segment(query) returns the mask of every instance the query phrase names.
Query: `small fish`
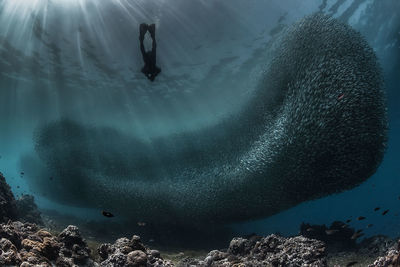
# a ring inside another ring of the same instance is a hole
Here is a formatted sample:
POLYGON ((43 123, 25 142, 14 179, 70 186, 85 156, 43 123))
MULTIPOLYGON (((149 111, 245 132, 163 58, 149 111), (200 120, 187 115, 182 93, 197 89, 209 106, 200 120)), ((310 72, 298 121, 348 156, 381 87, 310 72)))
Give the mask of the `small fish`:
POLYGON ((373 210, 376 211, 380 210, 380 207, 377 207, 373 210))
POLYGON ((355 232, 358 234, 362 232, 364 230, 360 229, 355 232))
POLYGON ((144 222, 138 222, 138 224, 137 222, 138 226, 146 226, 146 223, 144 222))
POLYGON ((367 228, 369 228, 373 226, 373 224, 369 224, 368 223, 367 228))
POLYGON ((48 178, 51 180, 53 180, 53 177, 48 178))
POLYGON ((343 228, 345 228, 349 226, 347 224, 343 224, 342 227, 343 228))
POLYGON ((332 229, 331 230, 327 230, 325 231, 327 235, 331 235, 334 234, 340 230, 332 229))
POLYGON ((24 172, 19 173, 23 176, 24 174, 24 172))
POLYGON ((345 266, 348 267, 352 266, 358 263, 357 261, 352 261, 350 262, 345 266))
POLYGON ((311 232, 315 230, 312 228, 307 228, 306 230, 307 232, 311 232))
POLYGON ((351 219, 349 219, 345 221, 347 222, 345 223, 350 223, 351 221, 351 219))
POLYGON ((341 100, 344 96, 344 94, 341 94, 338 96, 338 100, 341 100))
POLYGON ((358 220, 362 220, 366 219, 366 217, 362 216, 360 216, 356 219, 358 220))
POLYGON ((17 188, 20 188, 20 186, 17 186, 17 188))
POLYGON ((106 217, 109 217, 110 218, 115 216, 111 213, 106 211, 102 211, 102 215, 106 217))
POLYGON ((354 233, 351 238, 353 240, 354 240, 364 235, 364 233, 354 233))
POLYGON ((400 201, 400 196, 398 198, 400 201))
POLYGON ((149 242, 154 242, 154 239, 149 239, 149 242))
POLYGON ((388 210, 386 210, 381 214, 383 215, 387 214, 389 212, 389 208, 388 210))

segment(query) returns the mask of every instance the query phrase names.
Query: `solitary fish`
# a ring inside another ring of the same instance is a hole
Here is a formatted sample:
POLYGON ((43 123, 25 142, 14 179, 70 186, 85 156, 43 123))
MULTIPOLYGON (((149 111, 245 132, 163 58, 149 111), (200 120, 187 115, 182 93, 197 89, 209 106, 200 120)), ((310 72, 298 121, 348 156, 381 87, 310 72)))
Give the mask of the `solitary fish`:
POLYGON ((373 224, 369 224, 368 223, 367 228, 369 228, 373 226, 373 224))
POLYGON ((352 266, 358 263, 357 261, 352 261, 350 262, 345 266, 348 267, 352 266))
POLYGON ((354 240, 364 235, 364 233, 354 233, 351 238, 353 240, 354 240))
POLYGON ((106 217, 109 217, 110 218, 115 216, 111 213, 106 211, 102 211, 102 215, 106 217))
POLYGON ((358 220, 362 220, 366 219, 366 217, 362 216, 360 216, 356 219, 358 220))
POLYGON ((349 219, 345 221, 347 222, 345 223, 350 223, 351 221, 351 219, 349 219))
POLYGON ((314 231, 314 229, 312 228, 307 228, 306 231, 309 232, 314 231))
POLYGON ((358 234, 362 232, 364 230, 360 229, 356 232, 358 234))
POLYGON ((138 224, 137 222, 138 226, 146 226, 146 223, 144 222, 138 222, 138 224))
POLYGON ((341 100, 344 96, 344 94, 341 94, 338 96, 338 100, 341 100))
POLYGON ((377 207, 373 210, 376 211, 380 210, 380 207, 377 207))
POLYGON ((381 214, 383 215, 387 214, 389 212, 389 208, 388 210, 386 210, 381 214))
POLYGON ((331 229, 333 230, 327 230, 325 231, 327 235, 331 235, 334 234, 340 230, 331 229))

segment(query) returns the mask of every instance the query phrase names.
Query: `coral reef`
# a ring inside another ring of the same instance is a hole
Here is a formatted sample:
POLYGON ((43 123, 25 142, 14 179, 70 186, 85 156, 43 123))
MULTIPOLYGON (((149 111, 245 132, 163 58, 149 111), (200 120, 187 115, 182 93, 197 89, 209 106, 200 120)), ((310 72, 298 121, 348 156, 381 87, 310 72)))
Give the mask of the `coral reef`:
POLYGON ((352 262, 356 262, 362 266, 379 267, 389 266, 400 267, 400 258, 399 253, 400 239, 396 245, 391 239, 381 236, 377 236, 366 239, 358 245, 357 250, 343 251, 330 255, 324 242, 302 236, 288 237, 282 237, 274 234, 264 237, 254 235, 247 238, 236 237, 232 239, 227 250, 213 250, 203 257, 190 258, 179 252, 179 257, 173 262, 163 257, 158 250, 151 249, 143 244, 139 236, 135 235, 129 239, 124 237, 116 240, 113 244, 109 243, 97 244, 97 256, 89 249, 87 243, 82 237, 78 228, 71 225, 66 228, 58 235, 39 228, 36 224, 9 221, 5 224, 0 224, 0 266, 15 266, 26 267, 41 266, 78 267, 169 267, 173 266, 186 267, 201 266, 205 267, 234 266, 278 266, 295 267, 299 266, 324 267, 329 263, 333 266, 345 266, 352 262))
POLYGON ((400 239, 397 243, 397 245, 390 248, 385 256, 381 257, 374 261, 375 262, 367 267, 400 267, 400 239))
POLYGON ((180 266, 257 266, 285 266, 289 267, 306 266, 314 267, 326 266, 326 258, 325 245, 323 242, 306 238, 302 236, 287 238, 274 235, 261 238, 246 239, 242 238, 234 238, 230 243, 228 250, 225 252, 214 250, 209 253, 204 260, 186 259, 180 263, 180 266))
MULTIPOLYGON (((0 265, 14 265, 27 267, 36 265, 45 266, 78 266, 126 267, 145 266, 175 266, 168 260, 163 259, 159 251, 150 249, 143 245, 139 236, 134 235, 131 239, 125 238, 119 238, 113 244, 107 243, 101 244, 98 248, 99 262, 97 263, 91 258, 91 252, 76 226, 70 225, 58 235, 54 235, 38 227, 34 224, 10 221, 6 224, 0 224, 0 265)), ((192 259, 185 259, 178 265, 183 266, 195 265, 200 266, 229 266, 235 264, 243 264, 255 266, 268 265, 268 264, 284 266, 302 266, 309 264, 308 266, 326 266, 325 247, 323 242, 306 238, 301 236, 290 238, 281 237, 274 235, 265 237, 253 237, 249 239, 235 238, 230 242, 229 249, 225 252, 216 250, 210 251, 204 260, 192 259)))
POLYGON ((69 226, 57 236, 53 235, 34 224, 29 223, 15 222, 10 222, 0 225, 0 249, 1 247, 0 263, 2 266, 6 265, 26 267, 35 266, 39 265, 49 267, 54 265, 62 267, 77 266, 97 266, 97 263, 90 259, 90 251, 85 241, 81 236, 78 229, 74 226, 69 226))
POLYGON ((144 266, 152 267, 153 266, 174 266, 171 262, 162 258, 159 251, 155 250, 151 250, 145 247, 142 243, 139 236, 135 235, 130 239, 126 238, 120 238, 116 240, 114 244, 107 243, 103 244, 98 248, 98 252, 100 256, 100 266, 104 267, 123 266, 129 267, 144 266))
POLYGON ((29 222, 37 224, 43 225, 43 222, 41 216, 41 212, 39 211, 37 206, 34 200, 34 196, 26 194, 23 194, 22 196, 17 199, 16 200, 17 212, 18 216, 18 220, 24 222, 29 222))
POLYGON ((78 266, 93 267, 97 266, 112 267, 124 266, 128 267, 143 266, 174 266, 167 260, 162 259, 159 251, 146 248, 142 243, 139 237, 135 235, 131 239, 123 238, 118 239, 113 245, 108 243, 100 245, 98 251, 101 261, 97 263, 92 259, 91 252, 86 242, 82 237, 78 228, 71 225, 66 228, 59 234, 55 235, 45 230, 41 229, 36 224, 9 221, 7 224, 0 224, 0 266, 19 266, 24 267, 39 266, 48 267, 52 266, 67 267, 78 266))
POLYGON ((17 211, 16 213, 17 208, 14 196, 9 185, 6 182, 5 178, 1 172, 0 175, 0 223, 2 222, 6 222, 10 219, 16 219, 17 217, 17 211))
POLYGON ((331 252, 345 250, 356 249, 356 239, 351 237, 355 234, 355 229, 348 226, 344 223, 339 221, 334 221, 329 228, 324 225, 312 225, 305 223, 301 224, 300 229, 300 235, 304 236, 308 238, 320 240, 326 243, 327 247, 331 252))
POLYGON ((358 246, 358 253, 361 254, 366 254, 377 257, 383 255, 394 248, 396 244, 396 242, 392 239, 386 236, 381 235, 377 235, 365 239, 361 241, 361 242, 358 246))
POLYGON ((37 206, 34 201, 34 196, 25 194, 16 200, 13 194, 10 187, 7 183, 5 178, 1 172, 0 174, 0 223, 5 223, 11 220, 18 220, 20 221, 34 223, 43 225, 42 218, 37 206))

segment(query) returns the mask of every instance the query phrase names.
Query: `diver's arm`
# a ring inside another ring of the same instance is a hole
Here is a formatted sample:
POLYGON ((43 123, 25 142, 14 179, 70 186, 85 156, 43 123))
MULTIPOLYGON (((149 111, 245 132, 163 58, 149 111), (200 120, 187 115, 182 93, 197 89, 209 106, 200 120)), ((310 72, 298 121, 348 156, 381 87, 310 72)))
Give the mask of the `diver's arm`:
POLYGON ((156 47, 156 42, 155 38, 153 38, 152 45, 152 56, 155 63, 156 59, 156 49, 157 45, 156 47))

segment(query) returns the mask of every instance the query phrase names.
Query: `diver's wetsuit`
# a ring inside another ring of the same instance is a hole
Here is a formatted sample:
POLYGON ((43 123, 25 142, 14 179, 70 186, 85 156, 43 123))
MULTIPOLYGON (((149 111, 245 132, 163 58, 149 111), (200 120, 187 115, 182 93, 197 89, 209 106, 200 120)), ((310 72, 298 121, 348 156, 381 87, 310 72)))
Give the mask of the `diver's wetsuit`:
POLYGON ((155 29, 155 24, 148 25, 144 23, 140 25, 140 47, 143 59, 145 65, 141 70, 146 76, 150 81, 154 81, 155 77, 161 72, 161 69, 156 66, 156 50, 155 29), (147 32, 147 30, 150 32, 152 40, 152 50, 147 52, 145 50, 143 42, 145 33, 147 32))

